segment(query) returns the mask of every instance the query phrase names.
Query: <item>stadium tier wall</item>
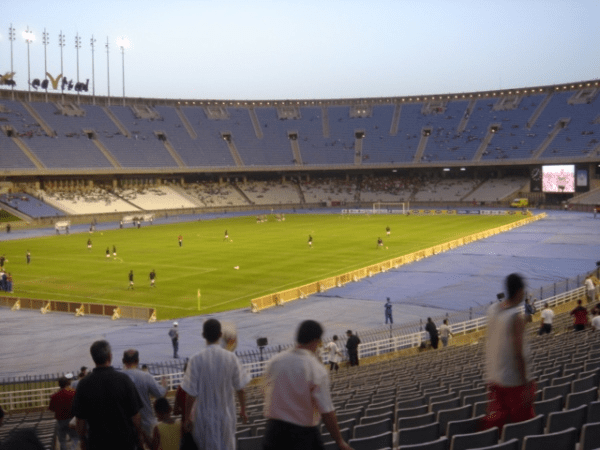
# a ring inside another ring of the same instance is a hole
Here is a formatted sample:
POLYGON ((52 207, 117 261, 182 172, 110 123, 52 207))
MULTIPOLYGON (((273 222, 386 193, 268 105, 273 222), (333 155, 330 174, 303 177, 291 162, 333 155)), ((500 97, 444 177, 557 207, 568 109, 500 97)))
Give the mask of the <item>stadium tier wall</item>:
POLYGON ((149 321, 156 320, 156 316, 155 309, 150 308, 116 305, 110 305, 90 303, 81 303, 14 297, 0 297, 0 306, 8 307, 15 311, 21 309, 27 309, 40 310, 43 314, 51 312, 57 312, 73 314, 75 316, 89 315, 108 316, 114 319, 123 318, 149 321))

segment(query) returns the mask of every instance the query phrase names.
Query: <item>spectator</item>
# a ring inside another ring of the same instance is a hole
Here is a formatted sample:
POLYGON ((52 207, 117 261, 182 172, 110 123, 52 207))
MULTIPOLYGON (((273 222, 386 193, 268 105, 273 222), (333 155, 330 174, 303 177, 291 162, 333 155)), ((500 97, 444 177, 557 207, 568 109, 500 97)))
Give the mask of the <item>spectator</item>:
POLYGON ((347 338, 346 346, 348 353, 350 366, 358 366, 359 364, 358 350, 358 346, 361 342, 357 335, 354 335, 351 330, 347 330, 347 338))
POLYGON ((124 365, 124 373, 129 376, 133 382, 141 399, 142 407, 140 411, 141 419, 141 427, 148 443, 151 442, 152 432, 156 423, 156 419, 153 412, 150 397, 161 398, 166 394, 166 378, 163 377, 160 385, 149 372, 145 372, 139 369, 139 352, 134 349, 129 349, 124 352, 122 361, 124 365))
POLYGON ((245 424, 246 420, 244 386, 248 383, 249 379, 236 355, 222 348, 218 343, 222 335, 220 322, 215 319, 207 319, 203 325, 203 336, 206 341, 206 348, 189 360, 182 384, 182 388, 186 393, 186 422, 184 426, 184 430, 192 433, 199 449, 222 450, 234 449, 236 445, 235 433, 236 421, 236 408, 234 398, 236 393, 240 406, 240 417, 245 424), (192 406, 195 410, 192 418, 192 406))
POLYGON ((535 383, 530 381, 526 360, 527 349, 524 340, 525 321, 518 308, 524 297, 524 282, 521 276, 517 274, 510 274, 506 280, 507 298, 501 302, 492 304, 488 311, 488 325, 486 343, 486 375, 488 383, 488 396, 489 400, 487 415, 484 421, 486 429, 496 426, 501 430, 504 425, 508 423, 519 422, 533 418, 534 414, 533 402, 535 397, 535 383))
POLYGON ((584 282, 586 289, 586 293, 588 304, 594 302, 595 298, 595 286, 591 276, 587 276, 584 282))
POLYGON ((531 323, 532 321, 532 317, 535 313, 535 309, 533 305, 530 303, 530 299, 528 295, 525 299, 524 310, 526 323, 531 323))
POLYGON ((72 405, 75 392, 70 386, 71 382, 67 377, 63 376, 58 379, 59 391, 51 396, 48 410, 53 411, 56 421, 56 432, 60 445, 60 450, 67 450, 67 436, 69 436, 71 441, 71 445, 73 449, 78 449, 78 436, 75 430, 70 428, 69 424, 73 416, 72 411, 72 405))
POLYGON ((429 334, 430 336, 431 347, 434 349, 438 349, 438 340, 439 340, 437 327, 430 317, 429 317, 426 324, 425 329, 429 334))
POLYGON ((449 341, 449 337, 452 336, 453 338, 453 334, 448 324, 448 320, 444 318, 443 323, 440 327, 439 332, 441 342, 442 340, 443 347, 447 347, 449 341))
POLYGON ((172 409, 167 399, 163 397, 160 397, 154 403, 154 409, 159 423, 155 426, 153 430, 151 450, 180 450, 181 432, 181 422, 178 420, 174 420, 171 415, 172 409))
POLYGON ((549 308, 548 303, 544 303, 544 308, 541 313, 541 323, 539 333, 540 336, 544 334, 550 334, 552 330, 553 319, 555 315, 553 311, 549 308))
POLYGON ((173 326, 169 331, 168 334, 171 339, 172 342, 174 358, 178 358, 178 352, 179 346, 178 342, 179 340, 178 323, 174 321, 173 326))
POLYGON ((88 368, 85 366, 81 366, 80 371, 78 374, 77 379, 75 380, 71 383, 71 387, 74 389, 76 389, 78 384, 88 373, 88 368))
POLYGON ((595 309, 594 312, 594 316, 591 322, 593 332, 594 331, 600 331, 600 311, 597 309, 595 309))
POLYGON ((385 311, 385 324, 388 324, 388 320, 391 324, 393 324, 392 307, 391 301, 389 297, 388 297, 384 307, 385 311))
MULTIPOLYGON (((174 411, 173 411, 175 415, 181 415, 182 432, 181 445, 181 450, 194 450, 197 448, 194 441, 191 433, 183 429, 183 425, 186 423, 187 415, 186 416, 187 409, 186 404, 187 396, 181 385, 179 385, 176 391, 174 405, 174 411)), ((188 361, 186 361, 184 365, 183 369, 184 375, 187 370, 188 361)))
POLYGON ((573 316, 574 324, 574 331, 583 331, 588 323, 588 313, 586 308, 582 306, 582 300, 578 300, 577 303, 578 306, 571 311, 569 315, 573 316))
POLYGON ((265 370, 265 415, 268 419, 263 450, 291 450, 322 449, 321 433, 318 426, 321 419, 340 449, 345 450, 351 449, 341 436, 330 394, 328 373, 316 357, 316 351, 321 344, 322 328, 317 321, 308 320, 301 323, 297 333, 295 348, 277 355, 269 361, 265 370))
POLYGON ((141 414, 142 402, 134 384, 128 376, 115 370, 111 365, 112 355, 110 344, 104 339, 93 343, 90 349, 91 356, 96 366, 92 373, 81 380, 75 394, 72 411, 76 418, 77 431, 81 440, 81 450, 97 450, 116 449, 133 450, 137 447, 142 448, 141 414))
POLYGON ((342 355, 340 350, 337 344, 338 336, 334 335, 332 341, 324 348, 328 352, 328 356, 330 367, 330 371, 335 370, 337 374, 337 372, 339 369, 339 364, 342 355))

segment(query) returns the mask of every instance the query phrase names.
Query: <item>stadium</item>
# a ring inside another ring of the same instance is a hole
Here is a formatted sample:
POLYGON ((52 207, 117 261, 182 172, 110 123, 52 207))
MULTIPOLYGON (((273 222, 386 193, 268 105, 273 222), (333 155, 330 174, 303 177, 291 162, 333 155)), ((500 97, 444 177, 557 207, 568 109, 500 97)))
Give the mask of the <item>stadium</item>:
POLYGON ((238 449, 258 448, 264 427, 260 379, 266 360, 292 345, 298 322, 314 317, 324 324, 326 341, 351 329, 361 337, 361 367, 332 375, 332 392, 342 430, 355 448, 394 448, 429 443, 431 449, 473 448, 554 433, 591 446, 599 421, 600 341, 595 332, 579 337, 571 333, 568 312, 585 294, 582 281, 590 274, 598 277, 599 233, 595 220, 600 201, 600 119, 599 80, 455 93, 385 97, 281 100, 216 100, 144 98, 0 86, 0 195, 2 252, 14 286, 0 297, 0 317, 3 333, 0 406, 11 414, 0 429, 0 441, 21 426, 34 425, 48 447, 55 446, 54 417, 45 411, 59 375, 91 363, 88 346, 100 337, 110 340, 115 355, 135 346, 155 377, 167 376, 171 391, 181 383, 184 360, 203 348, 202 323, 212 317, 237 327, 238 356, 256 380, 248 390, 250 425, 238 424, 238 449), (525 275, 529 295, 539 310, 548 301, 557 314, 555 335, 536 341, 539 313, 528 329, 534 354, 531 364, 537 380, 536 419, 529 429, 473 436, 487 403, 483 372, 485 311, 503 289, 502 280, 511 271, 525 275), (449 319, 455 335, 448 348, 431 351, 424 328, 425 318, 449 319), (174 360, 167 334, 174 319, 180 323, 182 358, 174 360), (391 297, 395 324, 384 325, 384 302, 391 297), (135 292, 127 289, 127 271, 136 272, 135 292), (148 287, 147 272, 157 270, 156 290, 148 287))

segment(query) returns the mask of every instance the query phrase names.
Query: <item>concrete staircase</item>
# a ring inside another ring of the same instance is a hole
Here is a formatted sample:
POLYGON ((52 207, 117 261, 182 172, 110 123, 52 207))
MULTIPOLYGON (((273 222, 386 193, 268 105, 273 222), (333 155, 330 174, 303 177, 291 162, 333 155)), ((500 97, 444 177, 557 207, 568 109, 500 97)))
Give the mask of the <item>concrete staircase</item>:
POLYGON ((460 123, 459 124, 457 129, 457 133, 462 133, 465 129, 468 123, 471 114, 467 115, 466 112, 467 110, 471 112, 472 113, 476 103, 476 99, 472 99, 469 103, 462 118, 460 123))
POLYGON ((556 137, 569 123, 570 119, 566 118, 564 119, 559 119, 555 124, 552 130, 548 134, 538 149, 536 150, 531 159, 538 159, 551 144, 556 137))
POLYGON ((45 169, 46 167, 37 157, 31 150, 26 143, 22 141, 19 137, 14 137, 10 137, 14 143, 18 146, 33 163, 38 169, 45 169))
POLYGON ((321 110, 322 112, 322 119, 323 137, 328 138, 330 134, 329 123, 328 115, 328 111, 327 107, 323 106, 321 110))
POLYGON ((498 131, 502 125, 499 123, 493 123, 488 126, 488 130, 486 135, 477 150, 472 160, 475 161, 480 161, 484 153, 487 149, 491 141, 495 134, 492 130, 494 126, 498 131))
POLYGON ((397 135, 401 113, 402 105, 400 104, 396 104, 395 107, 391 125, 390 128, 390 134, 391 136, 395 136, 397 135))
POLYGON ((299 146, 298 140, 296 139, 289 139, 294 159, 294 165, 298 166, 302 166, 303 162, 301 152, 299 146))
POLYGON ((166 139, 163 143, 166 149, 176 162, 179 167, 186 167, 185 163, 180 156, 173 146, 166 139))
POLYGON ((263 133, 258 119, 256 113, 254 109, 250 109, 248 110, 250 117, 251 121, 253 125, 256 136, 259 140, 263 138, 263 133))
POLYGON ((197 139, 197 134, 187 118, 184 113, 181 109, 180 107, 176 107, 175 110, 181 121, 192 139, 197 139))
POLYGON ((531 129, 545 108, 552 98, 553 97, 553 93, 549 93, 544 99, 538 106, 532 115, 528 120, 526 125, 528 129, 531 129))
POLYGON ((425 133, 426 129, 422 129, 421 134, 421 136, 417 150, 413 159, 414 164, 415 163, 419 163, 420 162, 425 150, 429 137, 429 133, 425 133))
POLYGON ((100 140, 96 138, 95 138, 91 140, 95 145, 103 154, 107 159, 113 166, 113 167, 118 168, 122 167, 120 163, 116 160, 112 154, 100 140))
POLYGON ((129 138, 131 137, 131 134, 115 115, 110 110, 108 107, 102 107, 103 110, 115 125, 118 127, 121 134, 129 138))
POLYGON ((30 103, 26 102, 19 102, 28 112, 36 120, 47 135, 51 137, 55 137, 56 133, 44 120, 37 112, 30 103))

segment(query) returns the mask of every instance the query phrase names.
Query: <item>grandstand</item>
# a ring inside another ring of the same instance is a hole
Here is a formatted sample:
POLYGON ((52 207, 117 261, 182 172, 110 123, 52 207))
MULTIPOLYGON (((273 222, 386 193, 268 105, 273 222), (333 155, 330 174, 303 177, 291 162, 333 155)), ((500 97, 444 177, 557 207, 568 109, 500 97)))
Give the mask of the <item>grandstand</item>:
MULTIPOLYGON (((1 208, 36 226, 45 226, 56 220, 115 222, 123 217, 151 212, 166 219, 170 215, 239 211, 292 210, 355 205, 371 207, 374 202, 407 202, 416 207, 447 205, 466 207, 475 202, 504 207, 516 196, 523 196, 548 209, 564 202, 583 212, 600 203, 598 168, 600 161, 600 115, 599 84, 596 80, 582 83, 432 96, 342 100, 286 101, 222 101, 125 99, 122 106, 111 105, 108 98, 65 95, 30 93, 0 90, 0 132, 1 208), (535 171, 545 164, 573 164, 587 173, 588 184, 574 193, 545 194, 534 189, 535 171)), ((398 448, 435 440, 438 449, 459 448, 460 435, 470 436, 475 430, 472 419, 479 417, 485 406, 485 389, 482 374, 481 343, 377 362, 351 372, 345 371, 332 378, 335 404, 345 435, 356 448, 398 448)), ((580 442, 592 433, 591 422, 600 422, 598 395, 600 343, 595 334, 576 335, 563 333, 534 342, 534 372, 538 379, 537 408, 544 413, 532 435, 560 432, 575 413, 585 411, 586 418, 574 423, 580 442)), ((263 425, 260 390, 250 389, 249 426, 239 424, 238 449, 248 448, 259 441, 263 425)), ((0 438, 24 425, 35 425, 48 444, 53 438, 47 414, 12 414, 0 438)), ((431 275, 426 273, 413 275, 412 291, 422 290, 431 275)), ((540 258, 539 278, 547 282, 562 269, 548 270, 540 258)), ((357 296, 383 289, 370 283, 355 287, 357 296)), ((450 293, 446 285, 427 293, 440 300, 450 293)), ((506 434, 490 436, 486 446, 509 440, 506 434)), ((491 255, 513 242, 500 242, 487 250, 491 255)), ((442 273, 442 277, 457 278, 467 276, 442 273)), ((563 331, 569 317, 560 317, 563 331)), ((156 336, 146 337, 149 347, 156 336)), ((15 221, 16 228, 29 226, 15 221)))

